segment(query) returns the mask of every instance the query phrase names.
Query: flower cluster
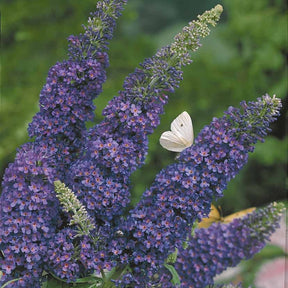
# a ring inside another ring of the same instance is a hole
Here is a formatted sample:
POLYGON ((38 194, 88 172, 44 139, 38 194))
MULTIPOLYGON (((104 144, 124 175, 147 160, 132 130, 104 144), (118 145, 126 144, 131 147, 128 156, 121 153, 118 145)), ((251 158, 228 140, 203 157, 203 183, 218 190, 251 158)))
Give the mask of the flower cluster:
POLYGON ((85 208, 77 198, 73 192, 62 183, 59 181, 55 181, 54 183, 56 195, 59 200, 61 205, 64 209, 63 210, 68 213, 72 214, 71 218, 69 225, 77 225, 78 227, 78 234, 75 236, 88 235, 89 235, 90 230, 96 229, 95 228, 95 224, 94 226, 93 221, 89 216, 85 208))
POLYGON ((62 171, 67 169, 72 161, 75 160, 84 144, 87 131, 86 132, 85 122, 94 118, 94 113, 95 107, 92 101, 102 92, 102 86, 106 79, 106 74, 105 70, 108 65, 107 44, 112 35, 115 25, 115 21, 120 14, 122 7, 126 2, 125 0, 115 0, 98 2, 97 11, 91 14, 87 26, 84 34, 69 37, 69 59, 60 63, 56 63, 49 71, 46 83, 43 88, 40 94, 40 110, 34 117, 28 128, 29 136, 47 144, 52 149, 58 150, 55 156, 55 166, 62 165, 58 168, 59 178, 64 178, 62 171))
POLYGON ((266 207, 255 211, 242 219, 235 219, 229 224, 214 223, 208 229, 197 229, 194 236, 190 236, 186 243, 187 245, 186 249, 179 247, 179 254, 175 266, 181 278, 181 287, 190 288, 204 287, 213 283, 213 277, 217 274, 219 274, 229 267, 234 267, 243 259, 249 259, 263 248, 271 235, 279 225, 278 222, 283 211, 283 206, 275 203, 272 203, 266 207))
POLYGON ((248 152, 253 150, 253 145, 269 131, 269 122, 273 121, 278 114, 281 104, 277 98, 271 98, 267 94, 255 102, 241 103, 242 110, 231 107, 225 112, 225 116, 219 119, 215 118, 209 126, 204 127, 195 140, 195 144, 181 152, 176 162, 161 171, 156 177, 152 185, 144 194, 137 206, 132 210, 120 229, 129 235, 130 241, 124 244, 132 248, 133 261, 138 272, 138 276, 141 280, 151 277, 164 262, 168 255, 174 251, 175 247, 182 247, 183 240, 187 238, 191 231, 191 227, 195 220, 200 220, 204 214, 208 215, 212 200, 223 196, 223 191, 226 187, 229 180, 234 177, 248 160, 248 152))
MULTIPOLYGON (((163 106, 168 102, 166 93, 175 91, 182 79, 181 62, 181 55, 175 54, 168 45, 158 51, 156 55, 146 60, 132 73, 125 80, 122 91, 109 102, 103 113, 104 117, 103 121, 89 130, 88 136, 85 147, 85 154, 81 157, 70 167, 67 182, 72 189, 88 208, 88 212, 94 217, 103 221, 111 220, 122 214, 130 199, 129 180, 130 174, 143 164, 148 150, 148 137, 160 122, 160 116, 163 112, 163 106)), ((212 18, 218 20, 221 11, 213 8, 209 19, 208 15, 202 22, 193 21, 207 30, 212 18), (218 11, 218 19, 214 14, 218 11)), ((198 40, 192 45, 194 50, 199 48, 199 37, 203 35, 198 35, 198 40)))
MULTIPOLYGON (((19 149, 14 162, 6 170, 2 184, 3 188, 0 201, 0 249, 4 255, 0 259, 0 268, 3 273, 0 284, 14 278, 22 278, 13 284, 13 287, 40 287, 46 257, 55 247, 50 245, 60 238, 65 239, 67 232, 60 227, 66 226, 66 220, 63 214, 54 190, 54 181, 58 179, 64 180, 70 165, 77 157, 83 147, 86 133, 85 122, 93 117, 94 106, 92 101, 101 91, 102 85, 106 78, 104 69, 108 66, 107 41, 111 38, 116 19, 119 15, 125 0, 98 2, 99 9, 93 16, 85 30, 84 34, 69 37, 69 59, 53 66, 48 73, 47 82, 40 93, 40 109, 29 126, 28 130, 30 137, 36 137, 34 142, 25 144, 19 149)), ((65 266, 65 257, 60 259, 64 264, 58 267, 65 266)), ((69 280, 69 273, 65 275, 69 280)), ((79 276, 74 274, 73 279, 79 276)))
POLYGON ((93 217, 99 218, 103 221, 110 220, 122 214, 124 209, 130 201, 129 178, 132 172, 143 164, 148 150, 148 136, 160 122, 159 116, 163 111, 164 104, 167 103, 167 96, 162 93, 174 90, 181 79, 181 74, 180 66, 175 64, 170 70, 167 61, 170 57, 168 48, 166 48, 160 56, 156 56, 146 60, 142 65, 142 69, 135 69, 137 70, 126 78, 124 85, 124 90, 120 92, 118 96, 111 100, 103 112, 105 117, 103 121, 89 130, 89 137, 86 143, 85 154, 75 162, 70 169, 69 174, 69 183, 72 189, 85 204, 93 217), (165 67, 169 68, 167 72, 170 76, 171 80, 167 77, 150 86, 148 81, 157 75, 157 71, 163 70, 165 67), (156 71, 150 76, 152 68, 156 71))
POLYGON ((219 14, 221 14, 224 8, 220 5, 216 5, 213 11, 207 11, 197 17, 201 20, 199 22, 195 21, 190 22, 189 25, 184 27, 181 33, 177 34, 174 38, 175 42, 171 44, 171 50, 180 56, 182 64, 185 65, 191 63, 191 59, 190 56, 189 51, 195 51, 195 47, 199 42, 199 37, 206 37, 209 33, 208 26, 198 25, 202 22, 207 22, 214 27, 219 19, 219 14))
POLYGON ((61 221, 59 214, 59 204, 55 195, 51 178, 55 177, 55 171, 50 168, 50 158, 54 155, 46 146, 36 142, 24 144, 19 150, 14 161, 6 170, 3 181, 3 188, 1 196, 0 209, 1 226, 0 227, 0 246, 4 256, 5 257, 0 259, 1 269, 5 275, 0 279, 5 282, 10 279, 22 277, 18 287, 25 287, 29 282, 32 287, 37 287, 39 280, 42 274, 43 256, 46 252, 47 248, 46 243, 52 237, 61 221))
MULTIPOLYGON (((122 90, 108 104, 103 112, 104 120, 87 131, 84 123, 92 119, 94 110, 93 99, 99 95, 106 77, 105 69, 108 65, 107 45, 124 4, 126 0, 104 0, 97 3, 98 10, 89 18, 84 34, 69 37, 69 59, 50 68, 47 81, 40 94, 40 109, 27 129, 34 142, 25 144, 19 149, 14 162, 5 170, 0 205, 0 268, 3 273, 0 283, 19 278, 8 287, 40 287, 44 271, 68 283, 92 275, 109 287, 176 287, 179 283, 175 280, 176 270, 167 264, 166 259, 177 247, 180 256, 175 265, 184 284, 190 281, 186 274, 188 267, 194 267, 193 281, 203 282, 202 267, 207 259, 206 250, 201 246, 207 230, 200 230, 188 241, 196 241, 201 248, 197 254, 189 243, 187 250, 182 249, 183 242, 189 238, 193 224, 209 213, 212 199, 221 197, 228 181, 234 177, 247 161, 256 141, 262 140, 269 130, 269 125, 279 113, 281 104, 277 98, 266 95, 254 102, 241 103, 241 109, 230 107, 223 118, 215 119, 199 133, 194 145, 181 152, 175 163, 162 170, 156 177, 150 188, 145 192, 137 206, 125 215, 130 199, 130 175, 143 164, 148 150, 148 137, 158 125, 170 92, 174 92, 182 79, 182 66, 190 63, 187 52, 197 50, 200 46, 199 39, 208 35, 208 24, 216 25, 223 8, 219 5, 200 16, 175 37, 175 42, 161 49, 126 78, 122 90), (186 258, 195 255, 195 266, 186 258)), ((221 258, 221 251, 217 249, 211 261, 217 259, 218 267, 211 266, 211 271, 204 271, 209 277, 248 256, 243 252, 247 247, 247 238, 258 247, 248 254, 256 253, 264 242, 263 236, 273 230, 277 213, 271 207, 268 218, 265 211, 246 219, 221 228, 225 251, 231 248, 228 259, 221 258), (241 230, 247 236, 238 250, 233 250, 230 245, 233 237, 241 230), (259 228, 259 216, 268 219, 264 231, 259 228)), ((211 229, 211 239, 217 239, 216 224, 211 229)), ((206 246, 212 250, 210 241, 206 246)))

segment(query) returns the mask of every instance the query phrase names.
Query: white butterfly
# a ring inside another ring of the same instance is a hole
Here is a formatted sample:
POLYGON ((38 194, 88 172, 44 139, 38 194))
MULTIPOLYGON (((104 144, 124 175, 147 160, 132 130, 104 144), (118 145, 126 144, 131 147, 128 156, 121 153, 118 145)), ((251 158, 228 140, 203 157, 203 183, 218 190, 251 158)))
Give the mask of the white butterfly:
POLYGON ((167 131, 163 133, 160 137, 160 143, 162 147, 170 151, 176 152, 180 152, 189 147, 193 144, 194 136, 193 127, 191 118, 188 113, 184 111, 172 121, 171 126, 171 131, 167 131))

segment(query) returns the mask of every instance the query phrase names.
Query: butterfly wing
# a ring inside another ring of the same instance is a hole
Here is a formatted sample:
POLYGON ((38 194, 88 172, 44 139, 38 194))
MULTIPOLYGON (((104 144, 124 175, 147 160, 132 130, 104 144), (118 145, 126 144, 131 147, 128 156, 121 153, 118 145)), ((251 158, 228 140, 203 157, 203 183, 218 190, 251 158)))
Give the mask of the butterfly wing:
POLYGON ((194 137, 192 121, 190 115, 185 111, 184 111, 172 121, 171 126, 171 130, 183 143, 186 147, 190 147, 193 143, 194 137))
POLYGON ((162 134, 160 137, 160 143, 162 147, 170 151, 176 152, 180 152, 187 148, 186 146, 180 138, 172 132, 171 131, 167 131, 163 133, 162 134))
POLYGON ((227 216, 222 219, 222 222, 225 223, 229 223, 233 221, 234 219, 238 218, 242 218, 248 214, 253 212, 256 208, 255 207, 251 207, 251 208, 246 209, 232 214, 227 216))
POLYGON ((162 147, 170 151, 176 152, 180 152, 187 148, 191 146, 194 138, 193 131, 192 121, 189 115, 186 111, 184 111, 172 121, 171 126, 171 131, 167 131, 163 133, 160 137, 160 143, 162 147))
POLYGON ((198 222, 198 228, 208 228, 209 226, 215 222, 220 222, 221 220, 221 216, 219 211, 212 203, 210 212, 207 218, 203 218, 199 224, 198 222))
POLYGON ((235 219, 238 218, 242 218, 248 214, 253 212, 256 208, 254 207, 249 208, 232 214, 225 217, 221 217, 219 210, 212 204, 211 206, 211 210, 208 217, 207 218, 203 218, 199 224, 198 223, 198 228, 208 228, 212 223, 216 222, 220 222, 224 224, 227 224, 231 222, 235 219))

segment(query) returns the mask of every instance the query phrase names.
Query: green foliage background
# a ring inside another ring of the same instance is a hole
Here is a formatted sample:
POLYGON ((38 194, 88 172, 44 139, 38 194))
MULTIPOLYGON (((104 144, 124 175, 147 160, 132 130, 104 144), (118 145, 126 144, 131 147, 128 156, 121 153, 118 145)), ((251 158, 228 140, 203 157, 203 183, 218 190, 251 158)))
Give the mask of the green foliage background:
MULTIPOLYGON (((181 28, 198 15, 220 3, 224 8, 221 22, 203 42, 203 46, 192 56, 194 63, 185 68, 184 79, 179 89, 171 97, 160 125, 150 137, 150 150, 145 166, 132 176, 133 194, 132 204, 136 203, 143 192, 153 180, 158 171, 174 160, 175 154, 165 150, 160 146, 158 140, 162 132, 168 130, 171 122, 177 115, 185 110, 192 116, 195 136, 214 117, 221 117, 222 113, 231 105, 238 105, 241 100, 254 100, 267 92, 271 95, 275 94, 283 100, 282 117, 272 126, 273 130, 264 143, 258 144, 247 165, 236 178, 230 183, 224 198, 220 202, 224 214, 251 206, 260 206, 275 200, 285 200, 287 196, 285 186, 287 162, 287 130, 284 125, 287 121, 287 8, 284 0, 208 0, 202 1, 178 0, 130 0, 122 16, 118 22, 117 30, 110 46, 110 67, 108 71, 108 79, 104 87, 104 91, 96 101, 95 122, 101 121, 101 111, 106 104, 121 88, 125 76, 147 57, 152 56, 158 48, 171 42, 174 36, 181 28)), ((57 62, 66 58, 67 36, 82 32, 81 24, 86 23, 90 11, 94 11, 97 1, 55 0, 1 0, 2 32, 0 131, 0 176, 9 162, 13 162, 17 147, 28 141, 26 129, 33 116, 38 110, 39 94, 45 82, 48 69, 57 62)))

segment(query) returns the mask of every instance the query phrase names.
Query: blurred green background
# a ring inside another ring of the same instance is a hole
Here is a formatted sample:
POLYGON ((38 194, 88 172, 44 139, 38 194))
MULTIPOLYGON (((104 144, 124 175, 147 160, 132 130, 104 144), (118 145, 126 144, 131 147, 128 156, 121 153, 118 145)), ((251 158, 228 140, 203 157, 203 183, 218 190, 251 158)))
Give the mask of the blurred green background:
MULTIPOLYGON (((219 118, 230 105, 238 106, 241 100, 254 100, 265 93, 274 94, 283 100, 282 115, 272 127, 272 131, 264 143, 259 143, 246 166, 241 172, 229 185, 224 198, 218 202, 225 215, 250 206, 261 206, 276 200, 286 200, 287 196, 286 176, 287 170, 287 114, 287 11, 286 2, 281 0, 207 0, 203 1, 179 0, 130 0, 118 22, 117 30, 110 46, 110 67, 108 71, 108 79, 104 86, 104 91, 96 101, 95 122, 101 121, 101 111, 106 104, 121 88, 125 76, 147 57, 151 56, 162 46, 171 42, 174 36, 182 27, 202 13, 219 3, 223 5, 224 11, 220 23, 202 43, 202 47, 192 55, 193 63, 185 68, 183 81, 180 88, 171 96, 160 125, 150 137, 150 149, 145 166, 133 174, 132 180, 133 190, 133 205, 137 202, 140 196, 153 180, 157 172, 168 164, 174 161, 175 154, 165 150, 159 145, 159 138, 162 132, 168 130, 171 122, 177 115, 186 110, 192 117, 195 136, 215 116, 219 118)), ((85 24, 90 12, 95 9, 97 0, 78 1, 74 0, 1 0, 1 13, 2 33, 0 131, 0 172, 1 178, 8 163, 13 161, 17 147, 28 141, 26 127, 38 109, 39 94, 45 82, 48 69, 58 61, 65 59, 67 54, 67 36, 83 32, 81 24, 85 24)))

